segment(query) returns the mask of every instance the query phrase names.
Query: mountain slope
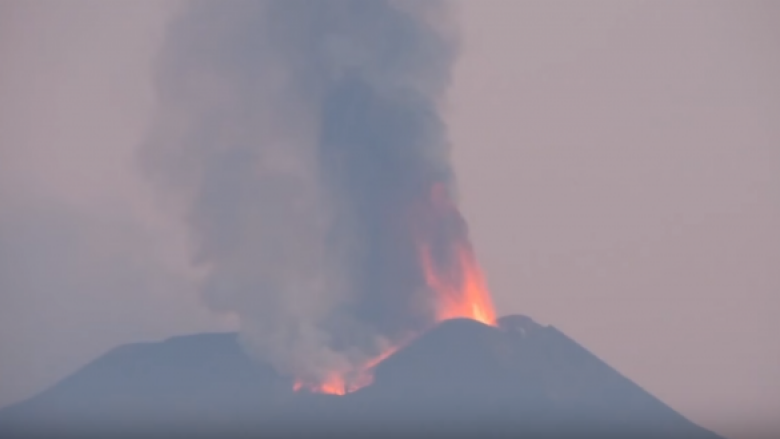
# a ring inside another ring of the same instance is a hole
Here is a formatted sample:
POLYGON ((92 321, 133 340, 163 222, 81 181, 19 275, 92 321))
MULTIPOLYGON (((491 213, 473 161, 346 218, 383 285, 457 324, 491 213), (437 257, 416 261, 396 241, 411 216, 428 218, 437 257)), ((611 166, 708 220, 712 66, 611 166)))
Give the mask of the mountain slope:
POLYGON ((235 334, 205 334, 172 338, 161 343, 132 344, 117 348, 40 395, 0 413, 0 437, 67 432, 140 435, 184 433, 190 436, 218 434, 274 436, 289 435, 316 437, 353 434, 479 436, 611 437, 719 439, 716 435, 692 423, 629 380, 555 328, 542 327, 523 315, 501 318, 498 329, 465 318, 447 321, 426 333, 376 366, 374 384, 343 397, 291 392, 291 382, 277 375, 270 367, 252 362, 241 350, 235 334))
POLYGON ((140 343, 121 346, 111 351, 32 399, 0 411, 0 437, 31 432, 42 435, 54 432, 127 431, 146 425, 156 428, 206 424, 229 425, 245 419, 253 419, 270 408, 280 393, 289 393, 290 382, 282 379, 268 366, 257 364, 245 355, 233 332, 174 337, 159 343, 140 343))
POLYGON ((369 407, 383 405, 383 413, 395 412, 404 422, 418 423, 435 422, 439 429, 476 434, 484 432, 501 433, 523 432, 571 437, 695 438, 714 439, 718 436, 692 423, 553 327, 542 327, 523 315, 500 319, 500 330, 469 320, 453 320, 445 322, 377 366, 374 385, 349 396, 366 400, 358 406, 369 407))

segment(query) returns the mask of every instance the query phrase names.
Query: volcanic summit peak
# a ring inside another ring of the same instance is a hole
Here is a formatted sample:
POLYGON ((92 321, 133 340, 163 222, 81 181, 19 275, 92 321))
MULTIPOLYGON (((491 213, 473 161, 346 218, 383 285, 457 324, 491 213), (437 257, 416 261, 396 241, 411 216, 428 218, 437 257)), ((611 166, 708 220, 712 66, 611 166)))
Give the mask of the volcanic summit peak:
POLYGON ((519 314, 514 314, 502 317, 497 320, 497 325, 502 331, 518 335, 522 337, 526 337, 534 332, 546 328, 527 316, 519 314))

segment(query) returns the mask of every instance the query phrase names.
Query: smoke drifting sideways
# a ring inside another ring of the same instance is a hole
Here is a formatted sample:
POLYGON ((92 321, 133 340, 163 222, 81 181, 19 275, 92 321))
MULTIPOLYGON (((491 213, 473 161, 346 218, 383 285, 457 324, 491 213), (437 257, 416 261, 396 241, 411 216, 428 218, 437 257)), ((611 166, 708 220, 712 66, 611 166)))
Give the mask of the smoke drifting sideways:
POLYGON ((457 240, 467 239, 465 224, 457 213, 433 224, 419 223, 436 201, 432 194, 443 189, 452 198, 453 183, 446 132, 439 110, 457 48, 443 4, 428 1, 398 2, 381 0, 277 1, 188 1, 170 26, 157 64, 158 113, 141 155, 144 167, 168 205, 185 215, 195 247, 194 263, 203 268, 202 293, 212 309, 239 315, 243 343, 252 355, 273 365, 278 371, 306 383, 325 383, 334 372, 344 376, 437 322, 436 298, 429 289, 419 257, 420 239, 436 258, 447 258, 457 240))

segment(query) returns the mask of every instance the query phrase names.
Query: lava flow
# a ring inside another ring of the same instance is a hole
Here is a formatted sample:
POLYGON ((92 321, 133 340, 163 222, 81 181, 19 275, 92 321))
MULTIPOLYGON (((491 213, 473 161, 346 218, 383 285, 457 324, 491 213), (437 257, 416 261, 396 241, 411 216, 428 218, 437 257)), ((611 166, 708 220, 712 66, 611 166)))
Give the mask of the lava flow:
POLYGON ((347 380, 346 375, 335 372, 330 374, 324 382, 313 384, 307 384, 302 381, 295 381, 293 387, 294 391, 306 390, 313 393, 341 395, 355 391, 372 383, 373 381, 373 370, 375 366, 398 350, 398 349, 406 343, 400 343, 396 346, 390 347, 378 355, 365 362, 350 374, 354 376, 351 380, 347 380))
MULTIPOLYGON (((457 208, 451 201, 444 185, 437 183, 431 186, 430 195, 424 199, 419 210, 415 210, 412 229, 422 277, 434 308, 432 325, 454 318, 470 318, 489 325, 495 325, 496 317, 488 288, 468 237, 466 223, 457 208)), ((366 361, 348 374, 334 372, 324 382, 311 385, 300 382, 294 383, 294 391, 305 389, 311 392, 341 395, 352 392, 373 382, 373 368, 411 340, 407 339, 387 349, 377 356, 366 361)))

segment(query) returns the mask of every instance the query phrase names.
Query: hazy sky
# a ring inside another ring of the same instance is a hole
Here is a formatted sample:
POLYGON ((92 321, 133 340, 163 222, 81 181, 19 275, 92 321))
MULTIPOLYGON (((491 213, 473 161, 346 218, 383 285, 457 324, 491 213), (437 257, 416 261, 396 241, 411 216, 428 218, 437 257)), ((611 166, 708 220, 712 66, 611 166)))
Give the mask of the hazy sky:
MULTIPOLYGON (((465 1, 458 2, 463 49, 455 74, 447 112, 464 211, 500 313, 524 313, 545 324, 553 324, 652 393, 697 422, 733 438, 780 410, 780 322, 774 317, 780 309, 780 23, 780 6, 777 2, 720 1, 465 1)), ((155 103, 150 74, 171 4, 162 2, 6 1, 0 3, 0 383, 0 406, 31 395, 117 344, 195 331, 231 328, 229 321, 209 315, 193 291, 182 227, 161 215, 134 164, 136 147, 143 138, 155 103)))

